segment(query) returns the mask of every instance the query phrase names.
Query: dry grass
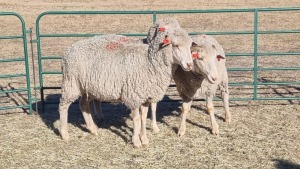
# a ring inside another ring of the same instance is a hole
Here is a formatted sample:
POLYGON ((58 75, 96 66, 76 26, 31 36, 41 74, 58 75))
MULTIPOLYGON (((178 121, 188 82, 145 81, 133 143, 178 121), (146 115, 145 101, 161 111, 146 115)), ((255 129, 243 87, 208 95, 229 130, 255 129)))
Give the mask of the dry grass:
MULTIPOLYGON (((233 122, 230 126, 223 122, 223 111, 221 102, 216 102, 216 114, 217 120, 220 125, 220 136, 211 135, 209 117, 206 113, 203 102, 195 102, 187 121, 187 134, 181 139, 176 134, 180 120, 179 111, 180 102, 164 103, 159 103, 158 111, 158 120, 161 133, 153 134, 150 129, 148 135, 150 142, 150 146, 140 149, 134 149, 131 143, 131 139, 133 126, 128 111, 123 105, 103 104, 105 120, 99 123, 98 136, 91 135, 86 131, 84 121, 77 104, 71 105, 69 118, 70 126, 70 140, 66 142, 61 140, 58 131, 59 123, 58 104, 47 105, 45 113, 36 112, 30 117, 20 109, 0 111, 0 168, 223 168, 263 168, 292 169, 300 168, 300 124, 300 101, 256 101, 230 102, 233 122)), ((120 0, 116 2, 102 0, 98 1, 90 0, 69 2, 64 0, 46 1, 28 0, 20 2, 16 0, 4 1, 0 0, 0 11, 14 11, 20 13, 24 18, 28 27, 34 27, 38 14, 50 10, 153 10, 176 9, 208 9, 300 6, 300 2, 296 0, 284 1, 248 1, 242 2, 238 0, 213 1, 195 0, 182 1, 176 0, 171 3, 167 1, 120 0)), ((41 30, 45 33, 61 32, 76 33, 135 33, 146 32, 151 21, 150 16, 113 17, 115 18, 92 16, 64 16, 60 17, 47 16, 41 20, 41 30)), ((230 31, 253 30, 253 19, 252 14, 200 15, 176 15, 183 27, 189 31, 230 31)), ((273 51, 282 52, 286 51, 299 52, 299 35, 259 35, 259 50, 263 52, 273 51)), ((266 13, 260 15, 261 20, 259 26, 260 30, 281 29, 299 29, 299 12, 292 12, 287 15, 279 12, 274 14, 266 13)), ((253 36, 237 36, 216 36, 227 53, 253 52, 253 36)), ((293 97, 300 97, 299 85, 287 86, 261 86, 257 93, 262 97, 284 96, 293 97)), ((43 55, 61 55, 66 46, 80 38, 55 38, 42 40, 43 55)), ((269 72, 260 72, 258 80, 266 82, 275 81, 299 81, 300 71, 271 71, 269 72)), ((260 57, 259 66, 264 67, 288 66, 300 67, 299 56, 277 57, 260 57)), ((0 40, 0 57, 10 58, 23 55, 20 40, 6 41, 0 40)), ((11 35, 18 34, 19 26, 14 24, 14 18, 8 17, 0 17, 0 35, 11 35)), ((0 106, 20 104, 24 103, 26 96, 23 92, 0 96, 0 106)), ((244 57, 227 57, 227 64, 230 68, 254 66, 252 58, 244 57)), ((231 97, 251 97, 253 90, 251 86, 244 87, 230 87, 231 97)), ((251 81, 253 77, 252 72, 230 72, 230 82, 244 82, 251 81)), ((25 86, 25 79, 1 79, 0 84, 2 89, 15 88, 25 86)), ((16 73, 23 70, 22 64, 5 64, 0 67, 1 74, 16 73)), ((45 86, 59 86, 61 82, 61 76, 46 76, 45 81, 45 86)), ((61 70, 59 61, 44 62, 44 70, 61 70)), ((46 91, 47 101, 58 101, 60 90, 46 91)), ((169 89, 169 97, 179 97, 175 93, 174 89, 169 89)))

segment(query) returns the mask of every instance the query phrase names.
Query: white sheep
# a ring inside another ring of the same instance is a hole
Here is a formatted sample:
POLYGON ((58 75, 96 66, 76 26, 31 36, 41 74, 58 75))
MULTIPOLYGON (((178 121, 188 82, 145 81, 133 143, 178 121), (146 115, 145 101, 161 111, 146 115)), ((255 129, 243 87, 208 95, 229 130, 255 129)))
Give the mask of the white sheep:
MULTIPOLYGON (((181 122, 178 133, 179 136, 184 136, 186 129, 186 117, 188 112, 190 111, 193 98, 205 94, 207 104, 206 105, 208 111, 211 119, 212 129, 213 134, 219 134, 219 126, 216 121, 214 114, 213 98, 218 88, 221 90, 221 97, 223 101, 223 105, 225 110, 225 121, 229 123, 231 122, 231 114, 229 110, 229 103, 228 76, 226 67, 225 62, 225 54, 222 46, 218 43, 216 39, 211 36, 205 35, 197 35, 192 37, 193 41, 193 47, 191 47, 192 54, 194 58, 194 70, 187 72, 183 71, 179 66, 174 66, 173 78, 176 84, 177 89, 183 101, 182 108, 181 118, 181 122)), ((159 131, 155 118, 156 118, 156 104, 152 104, 152 115, 154 119, 152 122, 152 127, 155 132, 159 131)))
POLYGON ((183 100, 181 119, 181 122, 178 133, 179 136, 184 136, 186 129, 186 116, 191 107, 193 97, 204 94, 206 98, 206 107, 211 119, 212 131, 213 134, 219 134, 219 126, 216 121, 214 113, 213 98, 215 95, 218 88, 221 90, 221 97, 223 101, 223 106, 225 110, 225 121, 231 124, 231 114, 229 110, 229 104, 228 75, 226 65, 225 55, 224 51, 222 47, 212 36, 204 35, 199 35, 191 37, 196 44, 192 49, 192 53, 196 58, 194 61, 194 70, 188 73, 191 77, 189 82, 183 80, 181 74, 184 73, 178 66, 173 76, 178 90, 183 100), (198 76, 193 76, 196 74, 198 76))
POLYGON ((89 104, 90 100, 96 100, 112 102, 121 102, 131 110, 134 129, 132 139, 133 144, 136 148, 149 143, 144 129, 146 124, 143 120, 147 115, 147 110, 150 102, 157 102, 162 99, 170 83, 172 75, 172 64, 180 64, 185 71, 192 70, 192 60, 190 48, 192 41, 187 32, 182 29, 174 29, 167 24, 169 22, 160 22, 151 27, 148 34, 153 34, 153 39, 149 45, 141 43, 121 35, 108 35, 98 36, 77 42, 66 50, 63 60, 63 75, 62 94, 59 107, 60 115, 60 132, 63 139, 69 139, 67 118, 68 116, 68 106, 81 95, 80 105, 87 127, 93 135, 97 133, 97 128, 91 116, 90 108, 89 104), (141 108, 142 120, 140 116, 139 108, 141 108))
MULTIPOLYGON (((205 95, 207 104, 207 109, 209 113, 211 119, 212 129, 213 134, 219 134, 219 127, 215 119, 214 113, 213 98, 215 95, 218 88, 221 90, 221 97, 223 101, 223 106, 225 110, 225 121, 231 124, 231 114, 229 110, 229 103, 228 76, 226 67, 225 62, 225 54, 223 49, 216 39, 211 36, 207 35, 198 35, 192 37, 194 45, 191 49, 194 54, 202 56, 201 61, 198 58, 194 60, 194 69, 189 72, 185 72, 179 67, 173 65, 173 74, 176 85, 181 97, 182 97, 184 102, 182 107, 187 107, 182 113, 181 124, 179 128, 178 135, 183 136, 186 130, 186 116, 188 111, 190 110, 191 102, 190 100, 201 95, 205 95), (200 65, 202 61, 204 62, 211 63, 211 65, 216 65, 216 69, 214 69, 214 66, 204 66, 205 64, 200 65), (207 76, 208 73, 214 74, 215 70, 218 74, 207 76), (210 61, 208 58, 216 58, 210 61)), ((156 119, 156 115, 157 103, 151 103, 151 112, 152 116, 151 123, 152 130, 155 132, 159 132, 159 128, 156 119)), ((95 110, 95 114, 99 117, 103 117, 101 110, 97 109, 99 110, 95 110)), ((100 105, 100 102, 95 104, 100 105)))

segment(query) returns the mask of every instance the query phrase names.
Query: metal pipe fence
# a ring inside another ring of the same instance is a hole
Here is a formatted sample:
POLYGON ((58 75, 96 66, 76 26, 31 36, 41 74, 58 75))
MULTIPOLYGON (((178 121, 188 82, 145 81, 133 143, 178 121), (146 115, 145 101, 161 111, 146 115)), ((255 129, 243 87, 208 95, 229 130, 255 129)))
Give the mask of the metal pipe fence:
MULTIPOLYGON (((230 53, 226 52, 226 56, 233 58, 237 58, 241 57, 250 58, 252 67, 232 67, 228 68, 228 71, 237 73, 248 72, 252 75, 252 80, 237 82, 232 82, 228 85, 232 87, 250 87, 252 91, 250 97, 231 97, 230 101, 262 100, 298 100, 300 99, 299 95, 294 95, 275 97, 262 97, 258 94, 261 86, 283 86, 300 85, 299 77, 288 81, 262 81, 259 77, 262 72, 273 71, 293 71, 295 72, 300 70, 300 66, 279 67, 263 67, 259 65, 259 59, 266 57, 289 57, 291 56, 300 57, 300 51, 275 51, 277 50, 266 52, 261 50, 259 42, 262 35, 286 35, 290 34, 295 35, 300 35, 300 28, 298 27, 291 29, 280 29, 264 30, 260 28, 261 24, 261 15, 266 13, 283 12, 300 12, 300 7, 293 7, 291 8, 268 8, 246 9, 224 9, 202 10, 177 10, 155 11, 48 11, 40 14, 36 20, 36 39, 31 42, 37 43, 37 47, 39 82, 39 87, 35 89, 40 90, 41 101, 43 108, 46 103, 52 103, 45 101, 45 96, 44 94, 46 90, 60 89, 60 86, 56 86, 46 85, 44 81, 50 75, 61 75, 62 71, 55 71, 45 68, 45 62, 59 60, 63 57, 60 55, 44 55, 43 52, 47 50, 43 47, 50 47, 43 43, 44 40, 55 38, 75 38, 90 37, 103 34, 102 32, 90 33, 72 33, 68 32, 58 33, 53 33, 54 29, 48 32, 41 29, 42 21, 48 19, 44 17, 55 16, 76 16, 80 15, 101 17, 107 15, 119 16, 128 15, 151 16, 151 22, 155 22, 159 16, 172 15, 172 16, 190 14, 194 15, 199 14, 216 14, 220 15, 225 14, 236 14, 240 13, 245 14, 251 14, 251 30, 214 31, 206 32, 190 31, 189 34, 192 35, 204 34, 218 36, 231 36, 235 35, 244 36, 251 36, 253 45, 251 51, 230 53)), ((24 23, 23 34, 21 35, 3 37, 0 39, 23 38, 24 44, 25 62, 28 63, 27 57, 26 34, 25 23, 21 18, 22 26, 24 23)), ((146 33, 117 33, 128 36, 140 36, 144 37, 148 34, 146 33)), ((19 61, 23 61, 22 58, 17 58, 3 61, 1 62, 19 61)), ((31 99, 29 87, 27 90, 29 101, 31 99)), ((25 74, 16 74, 10 76, 20 76, 25 74)), ((174 99, 164 100, 162 101, 174 101, 174 99)), ((30 84, 30 80, 28 78, 28 84, 30 84)), ((110 23, 101 23, 105 25, 110 23)), ((0 78, 6 76, 0 75, 0 78)), ((55 51, 55 47, 51 50, 55 51)))
MULTIPOLYGON (((21 108, 27 110, 30 115, 32 112, 32 100, 30 84, 29 60, 28 57, 27 41, 26 34, 28 31, 27 32, 24 20, 21 15, 18 14, 14 12, 0 12, 0 17, 14 17, 16 18, 21 22, 17 23, 21 25, 21 29, 19 30, 19 34, 15 35, 0 35, 0 40, 2 41, 6 41, 20 39, 22 40, 22 46, 19 47, 22 48, 24 56, 16 56, 13 58, 6 58, 4 53, 0 52, 0 65, 5 63, 14 64, 17 62, 20 63, 20 62, 25 64, 23 64, 24 67, 23 72, 17 73, 5 74, 1 74, 3 72, 0 72, 0 80, 1 79, 8 79, 24 77, 25 79, 25 87, 19 88, 4 88, 4 84, 2 84, 0 94, 5 95, 5 97, 9 97, 8 93, 9 94, 16 93, 23 93, 25 92, 27 97, 25 100, 26 103, 22 104, 12 105, 12 104, 5 106, 1 106, 1 103, 0 106, 0 110, 4 110, 21 108)), ((12 25, 4 25, 8 27, 12 25)), ((13 98, 9 98, 9 100, 11 99, 13 98)))

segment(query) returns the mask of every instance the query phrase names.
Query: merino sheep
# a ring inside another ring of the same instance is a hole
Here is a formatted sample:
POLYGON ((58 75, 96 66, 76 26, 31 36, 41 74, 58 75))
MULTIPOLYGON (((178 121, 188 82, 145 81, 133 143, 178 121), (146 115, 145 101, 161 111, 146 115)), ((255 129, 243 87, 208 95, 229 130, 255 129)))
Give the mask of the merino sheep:
MULTIPOLYGON (((183 71, 179 66, 174 66, 173 78, 176 84, 177 89, 183 101, 182 107, 181 122, 178 133, 179 136, 184 136, 186 129, 186 115, 190 110, 193 98, 204 94, 206 97, 206 106, 209 113, 211 119, 212 129, 213 134, 219 134, 219 126, 216 121, 214 114, 213 98, 218 88, 221 90, 221 97, 223 101, 223 105, 225 110, 225 121, 229 123, 231 122, 231 114, 229 110, 229 103, 228 76, 226 67, 225 62, 225 54, 222 46, 218 43, 216 39, 211 36, 205 35, 197 35, 192 37, 193 43, 193 47, 191 47, 192 54, 194 58, 194 68, 192 71, 188 72, 183 71)), ((152 105, 152 114, 153 118, 156 118, 156 103, 152 105)), ((152 127, 154 131, 159 131, 156 121, 152 120, 152 127)))
POLYGON ((212 36, 204 35, 199 35, 191 37, 196 44, 198 44, 191 48, 193 56, 197 56, 194 62, 194 70, 190 72, 183 77, 189 76, 190 81, 187 83, 181 75, 186 73, 181 70, 178 66, 173 77, 183 101, 181 118, 181 122, 178 133, 179 136, 184 136, 186 129, 186 116, 191 107, 192 99, 196 96, 203 94, 206 96, 206 104, 207 110, 210 116, 213 134, 219 134, 219 126, 216 121, 214 113, 213 98, 218 88, 221 90, 221 97, 223 101, 223 105, 225 110, 225 121, 231 124, 231 114, 229 110, 229 104, 228 75, 226 66, 225 55, 224 51, 222 47, 212 36))
MULTIPOLYGON (((195 67, 192 71, 188 72, 184 72, 175 66, 173 66, 173 71, 173 76, 176 76, 174 80, 177 85, 177 89, 180 86, 191 86, 192 87, 182 89, 181 87, 178 90, 181 96, 181 97, 185 97, 183 100, 191 99, 197 96, 205 95, 207 103, 207 109, 210 115, 212 127, 212 134, 219 134, 219 127, 215 119, 214 115, 213 96, 215 95, 218 88, 221 90, 221 97, 223 101, 223 106, 225 110, 225 121, 231 124, 231 114, 229 110, 229 105, 228 98, 229 100, 228 80, 228 76, 226 67, 225 62, 225 54, 223 49, 216 39, 211 36, 205 35, 199 35, 191 37, 195 43, 196 42, 192 48, 191 46, 191 50, 199 55, 199 54, 204 57, 213 57, 206 54, 200 54, 204 52, 213 53, 210 51, 217 51, 216 59, 219 60, 215 63, 217 69, 218 75, 214 75, 219 79, 215 82, 210 82, 206 77, 204 72, 208 72, 202 68, 203 66, 196 64, 201 61, 194 60, 195 67), (180 70, 184 74, 179 75, 180 70), (198 76, 196 77, 190 75, 192 75, 198 76), (178 84, 182 82, 182 84, 178 84), (186 95, 188 95, 186 99, 186 95), (181 91, 186 90, 187 91, 181 91)), ((157 124, 156 117, 156 111, 157 103, 151 103, 151 111, 152 115, 151 124, 152 130, 155 132, 159 132, 159 128, 157 124)), ((179 136, 184 136, 186 129, 186 116, 187 112, 182 113, 182 118, 180 127, 178 133, 179 136)), ((95 110, 95 114, 99 117, 103 117, 101 110, 97 109, 99 110, 95 110)), ((190 110, 190 108, 187 109, 190 110)))
POLYGON ((81 95, 80 105, 87 127, 93 135, 97 133, 97 128, 91 117, 89 102, 91 100, 96 100, 112 102, 121 102, 131 110, 134 128, 132 139, 133 144, 136 148, 149 143, 144 129, 145 121, 141 120, 139 108, 141 108, 142 119, 146 116, 149 103, 153 102, 157 102, 162 99, 170 83, 172 75, 172 64, 179 64, 186 71, 191 70, 193 65, 190 48, 192 41, 185 30, 181 29, 174 29, 167 24, 162 24, 165 22, 161 22, 151 27, 149 32, 154 30, 153 39, 149 45, 130 40, 129 38, 119 35, 108 35, 98 36, 77 42, 67 49, 62 62, 63 72, 62 94, 59 107, 60 113, 60 132, 63 139, 69 139, 67 118, 68 116, 68 106, 81 95))

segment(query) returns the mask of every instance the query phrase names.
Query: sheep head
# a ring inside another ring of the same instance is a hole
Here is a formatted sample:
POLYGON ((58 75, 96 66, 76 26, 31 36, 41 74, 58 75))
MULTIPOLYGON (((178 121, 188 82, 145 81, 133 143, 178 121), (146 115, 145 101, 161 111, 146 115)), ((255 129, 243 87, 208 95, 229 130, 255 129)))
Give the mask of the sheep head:
POLYGON ((178 21, 174 18, 165 18, 163 19, 158 21, 150 27, 147 38, 148 44, 156 51, 162 50, 167 51, 166 54, 167 55, 173 54, 169 57, 164 58, 170 61, 168 61, 164 63, 169 63, 178 64, 186 71, 190 71, 192 69, 193 65, 193 61, 191 56, 190 47, 192 43, 192 39, 189 37, 187 32, 180 28, 178 21))
POLYGON ((199 45, 193 42, 191 49, 192 55, 194 60, 194 64, 195 70, 196 72, 203 75, 207 78, 209 82, 213 84, 217 82, 219 78, 218 75, 216 64, 216 62, 218 62, 222 60, 220 59, 225 59, 225 56, 222 56, 218 51, 215 46, 209 43, 207 43, 199 45))
POLYGON ((150 43, 155 37, 156 39, 157 34, 161 32, 169 31, 173 29, 179 29, 180 27, 179 23, 178 22, 175 18, 167 17, 169 18, 165 18, 157 20, 150 28, 148 32, 147 38, 147 42, 150 43))
POLYGON ((173 33, 168 36, 170 39, 170 44, 172 51, 173 59, 173 63, 178 64, 186 71, 188 71, 192 70, 193 66, 193 60, 191 54, 191 50, 192 40, 188 35, 188 34, 185 30, 181 29, 175 29, 173 33))

